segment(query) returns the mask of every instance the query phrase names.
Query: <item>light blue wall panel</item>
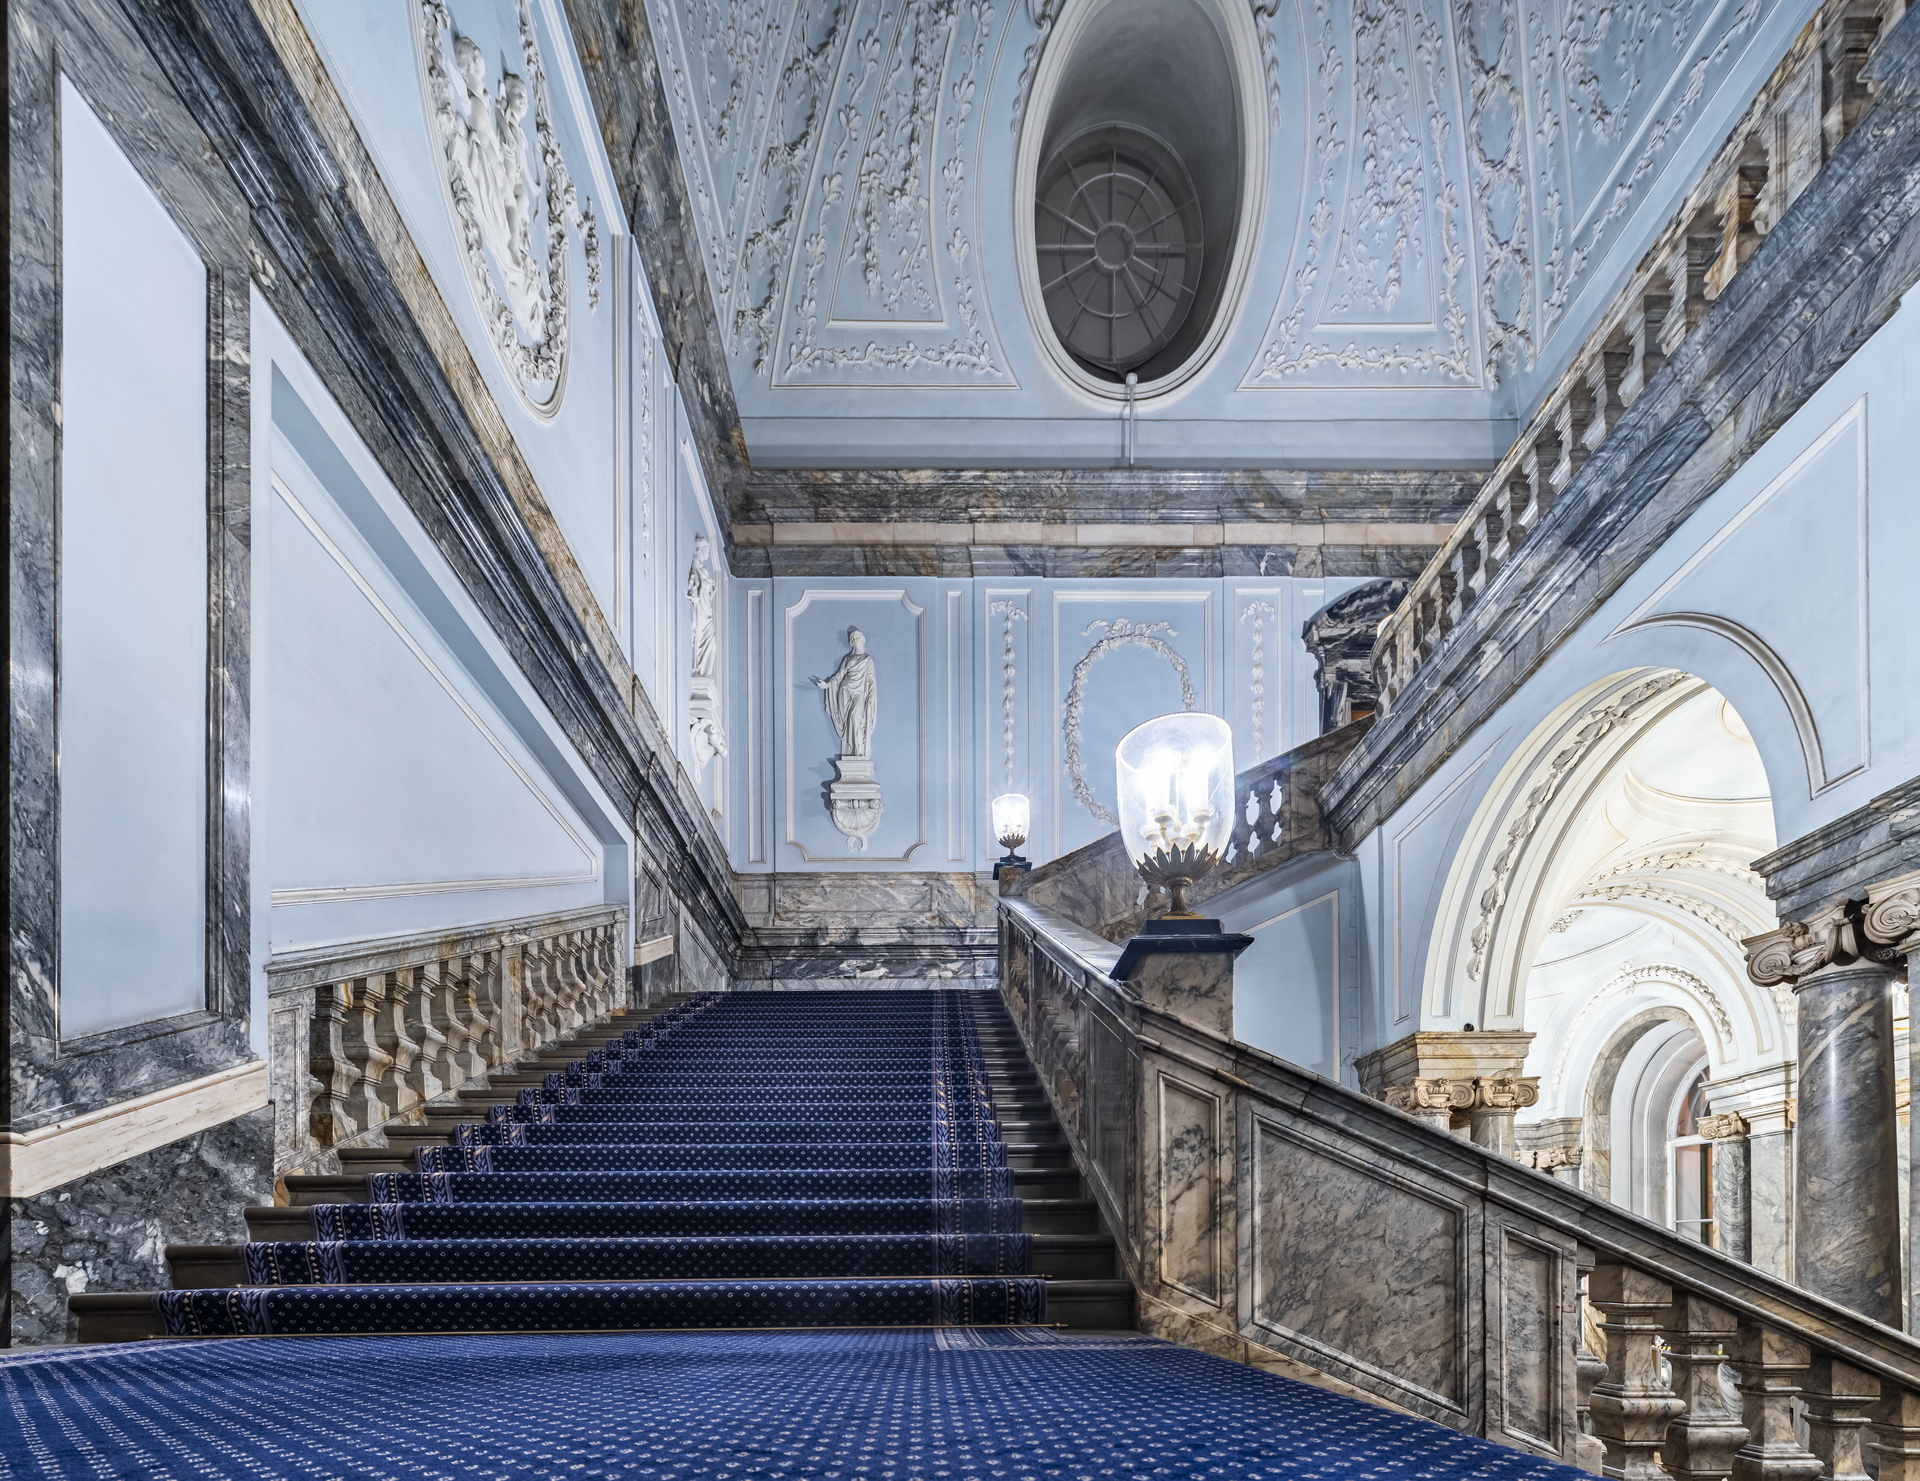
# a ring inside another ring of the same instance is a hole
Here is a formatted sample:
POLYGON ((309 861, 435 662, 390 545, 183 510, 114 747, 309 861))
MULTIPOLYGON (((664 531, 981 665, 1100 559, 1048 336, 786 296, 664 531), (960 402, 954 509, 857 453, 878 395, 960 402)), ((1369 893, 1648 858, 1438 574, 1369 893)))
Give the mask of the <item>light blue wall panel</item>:
POLYGON ((60 1035, 71 1038, 205 1007, 208 558, 206 441, 207 275, 200 257, 76 91, 61 79, 62 343, 60 510, 60 675, 57 701, 60 780, 60 1035))
POLYGON ((1295 874, 1264 883, 1260 894, 1237 893, 1219 908, 1226 929, 1253 934, 1254 943, 1236 960, 1234 974, 1234 1037, 1329 1078, 1353 1081, 1351 1066, 1359 1038, 1362 991, 1358 873, 1351 861, 1335 859, 1304 875, 1295 874))
POLYGON ((984 869, 999 853, 986 822, 988 801, 1003 791, 1021 791, 1033 800, 1034 835, 1022 852, 1042 862, 1111 831, 1113 746, 1132 725, 1191 703, 1233 721, 1241 769, 1319 733, 1312 663, 1299 636, 1305 618, 1358 582, 1344 579, 1034 580, 983 577, 957 580, 813 578, 733 581, 727 623, 730 731, 728 835, 736 867, 743 869, 887 868, 984 869), (867 633, 879 676, 882 715, 875 735, 885 820, 865 850, 854 849, 830 820, 828 797, 837 745, 813 678, 829 675, 845 650, 850 625, 867 633))

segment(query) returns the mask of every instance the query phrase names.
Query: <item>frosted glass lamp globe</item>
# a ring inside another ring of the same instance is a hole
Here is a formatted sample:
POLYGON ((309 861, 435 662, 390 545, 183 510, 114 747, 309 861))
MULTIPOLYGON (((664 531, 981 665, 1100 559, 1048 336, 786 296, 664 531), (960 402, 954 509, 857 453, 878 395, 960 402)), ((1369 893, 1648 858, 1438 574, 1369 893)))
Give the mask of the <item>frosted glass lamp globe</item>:
POLYGON ((995 797, 990 804, 994 838, 999 844, 1011 851, 1025 843, 1030 836, 1030 822, 1031 812, 1029 799, 1024 794, 1010 793, 995 797))
POLYGON ((1116 748, 1117 798, 1121 832, 1130 859, 1145 878, 1170 889, 1172 918, 1190 918, 1185 899, 1186 887, 1215 868, 1225 854, 1232 830, 1235 789, 1231 726, 1222 718, 1197 711, 1159 716, 1129 731, 1116 748))

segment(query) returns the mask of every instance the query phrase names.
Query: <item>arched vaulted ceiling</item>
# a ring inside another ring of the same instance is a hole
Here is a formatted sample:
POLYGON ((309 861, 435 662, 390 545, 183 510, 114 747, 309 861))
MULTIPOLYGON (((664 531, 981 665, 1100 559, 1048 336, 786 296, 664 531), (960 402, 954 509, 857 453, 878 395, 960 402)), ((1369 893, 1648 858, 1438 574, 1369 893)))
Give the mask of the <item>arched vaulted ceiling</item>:
MULTIPOLYGON (((1260 81, 1268 155, 1244 293, 1218 346, 1193 378, 1139 408, 1142 462, 1185 467, 1474 467, 1490 460, 1574 349, 1812 10, 1806 0, 1223 0, 1260 81)), ((1111 0, 657 0, 652 28, 747 445, 757 466, 1051 466, 1111 463, 1119 405, 1072 386, 1050 362, 1022 296, 1015 165, 1031 91, 1052 39, 1074 29, 1076 10, 1111 0)))

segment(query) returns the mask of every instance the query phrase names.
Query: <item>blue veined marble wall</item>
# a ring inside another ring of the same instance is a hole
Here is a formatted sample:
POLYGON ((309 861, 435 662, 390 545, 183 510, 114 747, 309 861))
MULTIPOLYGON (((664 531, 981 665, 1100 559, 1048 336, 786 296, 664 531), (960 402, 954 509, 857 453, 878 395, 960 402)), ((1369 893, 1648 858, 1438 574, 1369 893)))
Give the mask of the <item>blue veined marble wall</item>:
POLYGON ((733 580, 726 629, 731 744, 723 815, 735 867, 746 872, 845 869, 964 871, 986 868, 999 853, 987 822, 987 802, 1002 791, 1024 791, 1033 801, 1034 836, 1022 852, 1038 863, 1112 831, 1114 745, 1129 728, 1155 715, 1190 707, 1222 714, 1233 723, 1241 769, 1300 743, 1319 731, 1312 662, 1300 638, 1301 625, 1318 609, 1361 582, 1350 578, 1235 578, 1188 580, 1035 580, 967 578, 733 580), (876 661, 879 696, 872 748, 883 816, 860 849, 835 825, 828 801, 839 746, 814 679, 829 676, 847 649, 847 630, 858 627, 876 661))

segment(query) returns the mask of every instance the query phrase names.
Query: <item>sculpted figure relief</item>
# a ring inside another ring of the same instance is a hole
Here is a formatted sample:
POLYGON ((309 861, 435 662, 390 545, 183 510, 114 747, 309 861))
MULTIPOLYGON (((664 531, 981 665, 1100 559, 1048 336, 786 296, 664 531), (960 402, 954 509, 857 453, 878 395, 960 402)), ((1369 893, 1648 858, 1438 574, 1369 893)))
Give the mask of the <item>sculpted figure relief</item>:
POLYGON ((866 638, 858 629, 848 629, 849 650, 827 679, 814 678, 813 682, 823 691, 827 712, 840 741, 842 757, 850 759, 868 759, 877 711, 877 684, 874 658, 866 653, 866 638))
POLYGON ((697 678, 713 676, 717 659, 717 629, 715 608, 718 584, 711 562, 711 545, 704 533, 695 537, 693 554, 687 581, 686 594, 691 610, 692 675, 697 678))

